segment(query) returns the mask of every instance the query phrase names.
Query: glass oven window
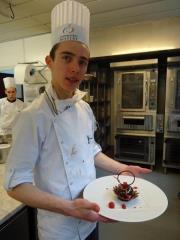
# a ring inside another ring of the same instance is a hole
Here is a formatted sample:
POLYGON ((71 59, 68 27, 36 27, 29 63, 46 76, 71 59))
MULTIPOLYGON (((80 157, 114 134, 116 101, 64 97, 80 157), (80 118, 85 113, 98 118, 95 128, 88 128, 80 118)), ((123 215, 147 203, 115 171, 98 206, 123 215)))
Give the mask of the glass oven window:
POLYGON ((144 137, 136 136, 128 136, 118 135, 117 134, 116 139, 117 154, 120 158, 136 160, 141 161, 147 161, 148 157, 148 151, 149 153, 148 144, 148 138, 144 137))
POLYGON ((127 125, 136 125, 134 126, 138 125, 137 126, 139 125, 144 126, 144 119, 124 119, 124 124, 127 125))
POLYGON ((144 74, 142 73, 125 73, 123 74, 122 75, 122 108, 127 109, 142 109, 143 107, 143 92, 144 74))

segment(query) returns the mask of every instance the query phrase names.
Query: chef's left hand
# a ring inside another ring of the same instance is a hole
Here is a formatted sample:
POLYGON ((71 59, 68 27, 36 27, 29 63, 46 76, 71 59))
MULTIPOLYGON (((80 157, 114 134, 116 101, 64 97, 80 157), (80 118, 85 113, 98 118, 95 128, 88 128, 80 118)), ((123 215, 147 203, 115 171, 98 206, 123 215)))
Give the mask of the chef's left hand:
MULTIPOLYGON (((145 174, 150 173, 153 171, 151 169, 145 168, 138 166, 130 165, 126 165, 128 166, 124 169, 122 170, 125 171, 129 171, 131 172, 136 176, 138 176, 140 174, 145 174)), ((127 176, 128 174, 128 172, 127 172, 127 176)))
POLYGON ((105 216, 100 215, 100 219, 99 222, 108 223, 115 223, 119 221, 117 221, 109 218, 103 217, 105 216))

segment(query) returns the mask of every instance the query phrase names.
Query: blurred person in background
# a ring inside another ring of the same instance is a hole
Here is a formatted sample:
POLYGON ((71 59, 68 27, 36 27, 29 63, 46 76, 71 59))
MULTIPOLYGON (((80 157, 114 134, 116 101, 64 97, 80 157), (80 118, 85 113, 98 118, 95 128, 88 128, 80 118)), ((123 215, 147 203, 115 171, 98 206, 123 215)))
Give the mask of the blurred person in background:
POLYGON ((0 99, 0 135, 3 135, 12 134, 12 127, 15 122, 18 115, 24 108, 25 107, 25 103, 22 101, 16 98, 16 88, 15 79, 11 77, 7 77, 3 79, 5 88, 5 93, 7 97, 0 99))

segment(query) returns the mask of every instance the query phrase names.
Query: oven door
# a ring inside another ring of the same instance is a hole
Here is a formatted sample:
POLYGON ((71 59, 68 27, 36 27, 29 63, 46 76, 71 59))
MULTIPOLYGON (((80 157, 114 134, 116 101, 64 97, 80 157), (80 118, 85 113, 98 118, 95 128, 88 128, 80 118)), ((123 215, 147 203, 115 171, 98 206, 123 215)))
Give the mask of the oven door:
POLYGON ((164 160, 166 164, 174 166, 174 165, 178 165, 180 168, 180 156, 179 152, 180 152, 179 150, 180 146, 180 138, 166 138, 164 144, 164 160))
POLYGON ((176 68, 169 68, 167 72, 166 87, 166 111, 172 111, 179 112, 180 110, 180 69, 176 68))
POLYGON ((146 71, 141 71, 143 72, 119 72, 117 75, 117 86, 116 91, 118 91, 117 95, 117 99, 118 109, 122 111, 145 111, 145 105, 147 102, 147 95, 148 89, 146 71))
POLYGON ((155 138, 153 137, 146 136, 142 136, 124 135, 119 134, 115 136, 116 144, 115 157, 120 160, 130 162, 149 164, 149 163, 154 164, 155 160, 155 138))

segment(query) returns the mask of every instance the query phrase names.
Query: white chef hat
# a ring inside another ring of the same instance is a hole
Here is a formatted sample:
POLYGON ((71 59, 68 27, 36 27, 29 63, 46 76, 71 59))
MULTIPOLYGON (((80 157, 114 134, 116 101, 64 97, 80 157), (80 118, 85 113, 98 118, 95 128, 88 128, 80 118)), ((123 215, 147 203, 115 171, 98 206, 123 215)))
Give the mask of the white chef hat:
POLYGON ((90 16, 90 12, 88 8, 84 5, 78 2, 71 0, 67 0, 60 3, 54 7, 51 13, 51 29, 52 45, 54 45, 59 42, 70 40, 80 41, 88 46, 89 46, 89 34, 90 16))
POLYGON ((12 88, 16 88, 15 79, 11 77, 5 77, 7 78, 3 78, 5 89, 12 88))

